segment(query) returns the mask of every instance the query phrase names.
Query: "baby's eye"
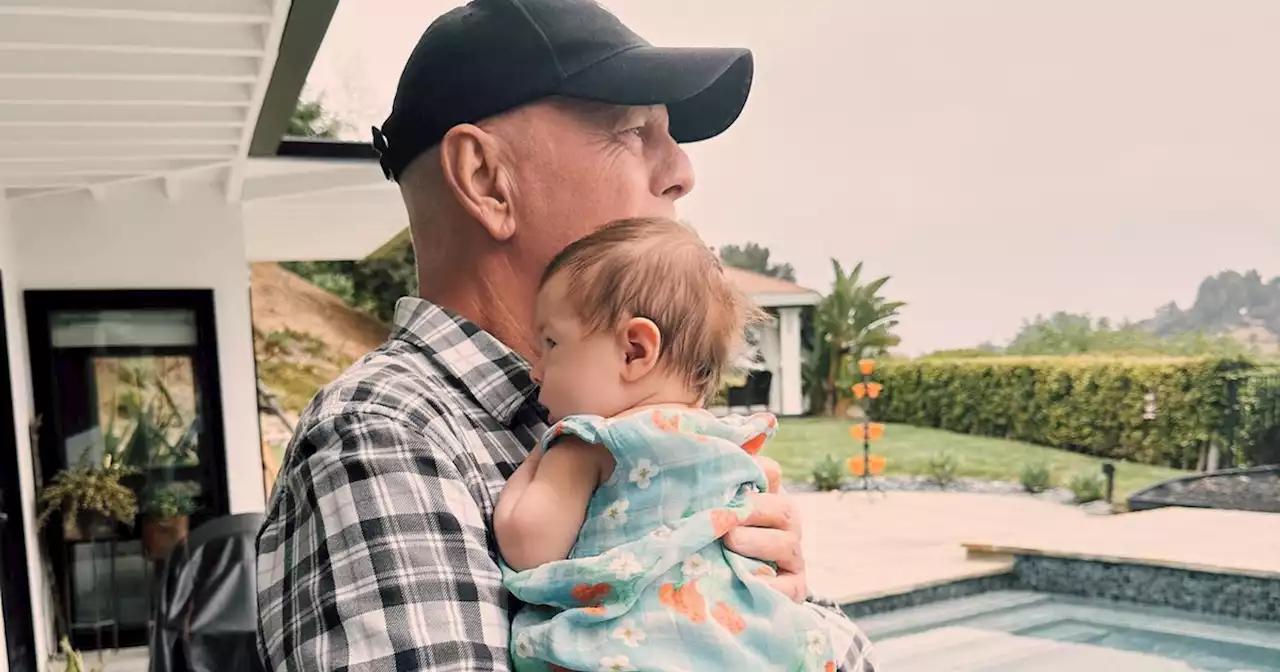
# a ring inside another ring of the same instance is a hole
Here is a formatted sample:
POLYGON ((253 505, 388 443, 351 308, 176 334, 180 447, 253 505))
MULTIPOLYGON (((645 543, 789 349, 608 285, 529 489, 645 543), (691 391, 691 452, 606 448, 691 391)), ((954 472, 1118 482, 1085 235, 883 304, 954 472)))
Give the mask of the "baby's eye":
POLYGON ((544 338, 544 348, 550 349, 556 345, 556 342, 552 339, 548 338, 544 338))

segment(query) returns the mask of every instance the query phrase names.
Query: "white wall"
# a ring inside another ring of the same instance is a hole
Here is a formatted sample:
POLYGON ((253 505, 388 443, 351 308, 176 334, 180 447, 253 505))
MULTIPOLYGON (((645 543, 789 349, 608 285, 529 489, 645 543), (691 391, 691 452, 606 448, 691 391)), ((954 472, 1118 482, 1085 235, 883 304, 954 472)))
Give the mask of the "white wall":
POLYGON ((177 201, 167 199, 157 184, 143 183, 112 188, 101 201, 83 192, 13 203, 12 214, 22 289, 213 289, 228 470, 229 503, 232 514, 265 509, 262 476, 250 305, 250 274, 245 251, 245 237, 239 204, 227 202, 220 191, 211 185, 184 186, 177 201))
MULTIPOLYGON (((52 614, 52 605, 47 595, 44 572, 38 570, 42 565, 35 522, 36 502, 32 454, 28 429, 32 416, 31 389, 26 342, 26 328, 22 302, 20 268, 21 252, 16 241, 16 222, 6 201, 0 197, 0 272, 3 272, 5 313, 0 320, 7 336, 8 352, 0 354, 9 358, 13 400, 13 412, 17 443, 20 490, 19 496, 22 505, 32 609, 36 651, 50 651, 52 629, 39 624, 52 625, 46 614, 52 614)), ((5 661, 3 636, 0 636, 0 664, 5 661)))

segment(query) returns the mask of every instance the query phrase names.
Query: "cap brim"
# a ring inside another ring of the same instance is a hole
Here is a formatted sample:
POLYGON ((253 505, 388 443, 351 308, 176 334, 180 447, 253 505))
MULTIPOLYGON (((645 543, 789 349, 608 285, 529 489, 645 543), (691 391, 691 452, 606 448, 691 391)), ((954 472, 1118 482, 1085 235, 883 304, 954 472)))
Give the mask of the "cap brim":
POLYGON ((670 118, 670 133, 676 141, 684 143, 707 139, 722 133, 734 123, 744 107, 750 91, 753 74, 753 54, 747 49, 711 48, 670 48, 643 46, 621 52, 574 75, 562 83, 556 92, 562 95, 621 105, 666 105, 670 118))

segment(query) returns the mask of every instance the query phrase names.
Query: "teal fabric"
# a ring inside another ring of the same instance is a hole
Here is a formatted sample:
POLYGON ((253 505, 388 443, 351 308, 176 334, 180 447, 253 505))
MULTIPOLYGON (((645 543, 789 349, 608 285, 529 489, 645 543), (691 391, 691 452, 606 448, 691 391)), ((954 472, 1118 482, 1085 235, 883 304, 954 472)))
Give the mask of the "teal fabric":
POLYGON ((617 464, 610 478, 592 496, 583 527, 568 558, 519 573, 502 564, 505 586, 526 605, 513 620, 511 652, 515 670, 523 670, 835 670, 833 634, 819 615, 768 586, 760 577, 773 574, 772 567, 728 551, 719 539, 751 513, 747 493, 766 489, 765 476, 751 456, 775 432, 776 420, 769 414, 717 418, 702 410, 663 408, 635 412, 614 418, 573 415, 551 427, 543 441, 548 451, 562 435, 572 435, 610 450, 617 464))

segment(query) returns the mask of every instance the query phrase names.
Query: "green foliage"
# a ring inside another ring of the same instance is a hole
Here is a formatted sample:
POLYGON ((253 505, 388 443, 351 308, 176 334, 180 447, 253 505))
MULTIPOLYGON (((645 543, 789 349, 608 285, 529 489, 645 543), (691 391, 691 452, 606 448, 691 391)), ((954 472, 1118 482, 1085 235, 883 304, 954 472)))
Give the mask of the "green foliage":
POLYGON ((1099 500, 1103 498, 1103 492, 1105 485, 1105 480, 1100 474, 1085 472, 1073 474, 1067 487, 1073 492, 1075 501, 1082 504, 1099 500))
POLYGON ((376 256, 356 261, 327 261, 283 262, 282 267, 335 295, 350 306, 367 313, 385 323, 392 323, 396 301, 403 296, 416 296, 418 292, 418 280, 411 240, 406 236, 376 256))
POLYGON ((1020 473, 1020 481, 1024 489, 1031 494, 1040 493, 1049 489, 1051 485, 1051 468, 1047 462, 1034 462, 1025 464, 1020 473))
POLYGON ((87 672, 88 668, 86 666, 81 653, 77 650, 73 648, 67 635, 62 635, 59 642, 59 651, 63 654, 65 661, 65 668, 66 672, 87 672))
POLYGON ((1239 357, 1248 353, 1248 348, 1230 336, 1210 336, 1198 331, 1161 336, 1139 325, 1125 324, 1114 328, 1106 318, 1094 320, 1087 315, 1058 312, 1047 318, 1038 316, 1034 321, 1025 324, 1003 353, 1015 356, 1079 355, 1087 354, 1192 356, 1209 355, 1224 357, 1239 357))
POLYGON ((956 457, 948 452, 939 452, 930 457, 927 467, 927 480, 942 489, 946 489, 956 481, 960 465, 956 457))
POLYGON ((258 369, 258 377, 267 388, 277 395, 284 410, 301 412, 322 386, 332 381, 338 374, 352 363, 349 357, 331 353, 326 343, 310 334, 288 329, 265 332, 255 328, 253 333, 255 353, 258 369))
POLYGON ((753 242, 747 242, 745 246, 731 245, 722 246, 719 250, 719 256, 724 263, 730 266, 782 279, 791 282, 795 281, 794 267, 790 263, 770 264, 770 249, 753 242))
POLYGON ((995 357, 984 359, 956 359, 888 360, 880 367, 878 377, 886 388, 873 407, 880 420, 945 429, 954 432, 1013 439, 1103 457, 1178 468, 1194 468, 1202 448, 1211 440, 1220 440, 1231 424, 1229 382, 1254 366, 1246 360, 1215 358, 1029 358, 995 357), (1145 394, 1155 394, 1155 419, 1144 419, 1145 394))
POLYGON ((813 467, 812 476, 816 488, 821 491, 830 491, 839 489, 843 480, 844 465, 829 453, 813 467))
POLYGON ((54 513, 60 512, 65 523, 69 525, 74 524, 81 512, 92 513, 131 526, 137 514, 137 499, 133 491, 120 482, 123 477, 138 471, 108 457, 100 464, 88 464, 83 456, 79 464, 57 472, 41 493, 39 498, 40 510, 37 526, 42 528, 54 513))
POLYGON ((299 101, 285 131, 285 136, 323 139, 336 139, 346 125, 325 109, 321 99, 299 101))
POLYGON ((198 483, 187 481, 179 481, 147 486, 142 494, 142 501, 141 512, 145 515, 153 518, 160 519, 190 515, 199 509, 197 499, 201 491, 198 483))
POLYGON ((809 380, 806 386, 812 395, 820 385, 824 406, 829 413, 834 412, 837 396, 855 380, 851 369, 859 359, 878 356, 901 340, 892 331, 898 325, 897 316, 905 303, 889 301, 879 293, 890 277, 886 276, 867 282, 861 280, 863 265, 860 261, 847 275, 838 260, 832 259, 835 280, 830 291, 813 311, 813 337, 804 368, 809 380))

